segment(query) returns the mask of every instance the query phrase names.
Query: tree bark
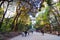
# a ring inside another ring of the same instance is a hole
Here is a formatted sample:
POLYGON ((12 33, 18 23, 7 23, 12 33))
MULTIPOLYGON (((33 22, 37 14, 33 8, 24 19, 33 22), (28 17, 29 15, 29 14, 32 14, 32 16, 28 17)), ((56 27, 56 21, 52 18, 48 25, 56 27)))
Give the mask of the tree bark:
POLYGON ((0 8, 4 2, 3 0, 0 5, 0 8))
POLYGON ((58 25, 60 25, 56 16, 54 12, 53 13, 53 14, 58 25))
POLYGON ((6 10, 3 15, 2 20, 0 22, 0 29, 1 27, 6 14, 7 10, 9 6, 9 1, 6 9, 6 10))
POLYGON ((17 13, 12 23, 11 27, 11 31, 17 31, 18 29, 17 25, 18 19, 21 13, 20 6, 19 6, 20 4, 17 6, 16 13, 17 13), (15 23, 16 20, 16 25, 15 23), (19 10, 18 8, 19 7, 19 10), (19 13, 19 11, 20 11, 20 12, 19 13), (14 24, 15 24, 15 25, 14 26, 14 24))

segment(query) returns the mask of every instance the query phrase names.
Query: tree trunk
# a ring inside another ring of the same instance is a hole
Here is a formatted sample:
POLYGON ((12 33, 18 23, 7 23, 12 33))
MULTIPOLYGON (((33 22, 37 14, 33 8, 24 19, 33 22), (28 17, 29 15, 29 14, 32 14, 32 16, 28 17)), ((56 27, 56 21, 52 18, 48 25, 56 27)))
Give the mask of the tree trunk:
POLYGON ((9 1, 6 9, 6 10, 3 15, 2 20, 0 22, 0 28, 1 28, 4 18, 6 14, 7 10, 9 6, 9 1))
POLYGON ((58 11, 58 10, 53 7, 51 8, 54 9, 54 13, 55 11, 60 18, 60 15, 58 11))
POLYGON ((12 25, 13 25, 11 29, 11 30, 16 31, 18 30, 17 23, 18 25, 18 19, 21 13, 18 15, 17 14, 12 23, 12 25), (16 20, 16 25, 15 23, 16 20), (15 25, 14 26, 14 24, 15 24, 15 25))
POLYGON ((0 5, 0 9, 1 7, 4 2, 3 0, 0 5))
POLYGON ((21 4, 19 4, 17 7, 16 11, 17 13, 12 23, 11 30, 12 31, 17 31, 18 29, 17 25, 18 19, 21 13, 20 8, 20 6, 19 5, 21 4), (16 20, 16 25, 15 23, 16 20), (19 9, 17 8, 19 7, 19 9), (15 25, 14 26, 14 24, 15 24, 15 25))
POLYGON ((54 12, 53 13, 53 14, 58 25, 60 25, 56 16, 54 12))

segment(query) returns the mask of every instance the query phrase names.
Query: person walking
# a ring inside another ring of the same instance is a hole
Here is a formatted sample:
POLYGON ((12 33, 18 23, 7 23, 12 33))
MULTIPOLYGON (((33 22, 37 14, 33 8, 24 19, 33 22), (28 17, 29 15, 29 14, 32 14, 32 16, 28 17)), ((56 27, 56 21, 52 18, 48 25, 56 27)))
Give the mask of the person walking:
POLYGON ((44 29, 41 29, 41 32, 44 36, 44 29))
POLYGON ((27 32, 29 36, 29 31, 27 31, 27 32))
POLYGON ((25 35, 26 38, 27 35, 27 31, 24 31, 25 35))

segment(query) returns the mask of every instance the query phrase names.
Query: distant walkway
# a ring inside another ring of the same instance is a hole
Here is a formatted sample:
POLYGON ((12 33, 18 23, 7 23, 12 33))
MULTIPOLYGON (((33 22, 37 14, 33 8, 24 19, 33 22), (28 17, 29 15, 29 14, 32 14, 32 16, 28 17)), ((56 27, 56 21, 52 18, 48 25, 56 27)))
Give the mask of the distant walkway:
POLYGON ((23 37, 20 35, 9 40, 60 40, 60 36, 59 36, 48 34, 45 33, 44 37, 41 33, 34 32, 33 34, 31 33, 29 33, 31 34, 25 37, 23 37))

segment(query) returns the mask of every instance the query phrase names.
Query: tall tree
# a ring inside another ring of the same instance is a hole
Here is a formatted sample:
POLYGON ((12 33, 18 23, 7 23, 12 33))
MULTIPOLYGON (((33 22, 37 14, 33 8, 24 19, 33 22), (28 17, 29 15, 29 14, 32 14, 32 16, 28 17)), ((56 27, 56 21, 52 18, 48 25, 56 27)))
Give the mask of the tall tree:
POLYGON ((7 7, 4 13, 3 12, 3 16, 0 22, 0 29, 2 25, 4 19, 9 6, 10 1, 6 1, 8 2, 7 7))

